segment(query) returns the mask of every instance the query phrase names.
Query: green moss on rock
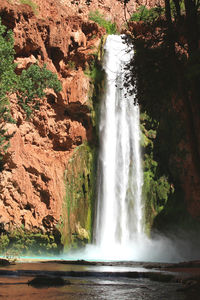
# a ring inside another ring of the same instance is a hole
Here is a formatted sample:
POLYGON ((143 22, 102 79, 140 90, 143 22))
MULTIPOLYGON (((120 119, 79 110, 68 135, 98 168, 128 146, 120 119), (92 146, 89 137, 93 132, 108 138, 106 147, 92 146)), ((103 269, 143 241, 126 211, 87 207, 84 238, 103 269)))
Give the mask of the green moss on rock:
POLYGON ((157 122, 149 117, 146 112, 141 115, 141 127, 142 135, 141 144, 143 148, 143 169, 144 173, 143 177, 144 181, 143 188, 143 197, 145 213, 145 230, 147 234, 150 234, 151 229, 155 218, 164 208, 168 200, 169 194, 173 192, 169 182, 168 177, 164 174, 160 174, 159 169, 159 163, 154 158, 154 142, 156 138, 157 132, 157 122))
POLYGON ((62 217, 58 226, 62 234, 62 241, 66 249, 79 247, 84 245, 92 240, 92 234, 94 211, 96 195, 96 172, 98 143, 98 131, 100 98, 103 93, 105 72, 103 71, 102 66, 103 47, 105 42, 105 37, 102 37, 96 52, 90 54, 90 63, 85 71, 85 76, 88 76, 90 81, 90 88, 88 92, 88 98, 87 105, 90 109, 90 113, 93 129, 93 139, 91 144, 87 143, 86 142, 75 149, 66 167, 65 176, 66 196, 64 201, 62 217))
POLYGON ((92 240, 92 235, 93 215, 95 199, 96 177, 96 149, 92 147, 86 143, 84 143, 75 149, 73 154, 71 158, 68 163, 65 173, 66 196, 64 201, 63 214, 64 223, 62 231, 63 241, 65 247, 71 247, 82 246, 92 240))
POLYGON ((145 212, 145 229, 148 234, 150 234, 155 230, 166 234, 171 233, 175 230, 181 231, 197 231, 199 220, 194 220, 189 214, 184 199, 184 194, 179 179, 181 173, 182 175, 183 169, 179 162, 181 157, 183 159, 185 154, 183 150, 176 146, 180 143, 180 138, 176 132, 181 133, 181 139, 185 136, 183 129, 178 130, 182 124, 177 115, 173 112, 168 112, 159 123, 154 120, 146 113, 141 114, 142 145, 143 149, 143 166, 144 174, 143 197, 145 212), (170 126, 167 125, 170 116, 170 126))
POLYGON ((58 231, 42 233, 43 232, 34 232, 28 231, 23 228, 18 228, 9 232, 1 233, 0 238, 0 253, 10 257, 15 257, 25 255, 52 255, 59 254, 62 249, 61 240, 61 236, 58 231))
POLYGON ((93 126, 96 129, 94 133, 97 137, 98 135, 98 129, 100 110, 100 100, 104 92, 104 86, 105 72, 102 67, 102 61, 104 53, 104 45, 106 40, 106 36, 102 36, 96 53, 90 54, 91 58, 91 62, 90 63, 84 72, 86 76, 90 77, 90 88, 88 92, 88 99, 87 104, 90 109, 91 113, 91 117, 93 126))

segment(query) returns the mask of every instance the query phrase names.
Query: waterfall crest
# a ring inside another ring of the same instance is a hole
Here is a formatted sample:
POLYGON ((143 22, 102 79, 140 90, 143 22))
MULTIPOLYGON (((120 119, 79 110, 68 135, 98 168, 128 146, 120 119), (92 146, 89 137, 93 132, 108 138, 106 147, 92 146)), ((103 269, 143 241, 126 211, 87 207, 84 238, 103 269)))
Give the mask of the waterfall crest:
POLYGON ((117 249, 127 248, 133 240, 137 239, 143 233, 142 218, 142 187, 143 181, 140 152, 140 134, 139 111, 138 105, 134 105, 134 96, 128 95, 127 90, 124 86, 125 76, 128 72, 125 68, 125 64, 131 60, 133 52, 123 41, 121 36, 110 35, 107 39, 105 49, 104 67, 106 74, 106 92, 101 105, 101 112, 99 132, 100 138, 99 168, 98 199, 97 215, 95 233, 97 246, 108 254, 108 248, 110 252, 117 249))

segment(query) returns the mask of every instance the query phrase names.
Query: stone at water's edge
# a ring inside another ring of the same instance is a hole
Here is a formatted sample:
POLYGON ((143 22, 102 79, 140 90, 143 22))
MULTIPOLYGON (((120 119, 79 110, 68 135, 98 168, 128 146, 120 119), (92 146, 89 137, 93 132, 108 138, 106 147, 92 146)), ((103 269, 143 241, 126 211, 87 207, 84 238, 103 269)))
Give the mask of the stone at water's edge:
POLYGON ((70 283, 70 281, 68 280, 66 280, 61 277, 53 277, 42 275, 44 276, 38 276, 33 279, 28 281, 28 285, 30 285, 34 287, 41 287, 39 288, 46 287, 55 287, 69 285, 70 283))
POLYGON ((10 261, 6 259, 0 258, 0 266, 7 266, 11 264, 11 262, 10 261))

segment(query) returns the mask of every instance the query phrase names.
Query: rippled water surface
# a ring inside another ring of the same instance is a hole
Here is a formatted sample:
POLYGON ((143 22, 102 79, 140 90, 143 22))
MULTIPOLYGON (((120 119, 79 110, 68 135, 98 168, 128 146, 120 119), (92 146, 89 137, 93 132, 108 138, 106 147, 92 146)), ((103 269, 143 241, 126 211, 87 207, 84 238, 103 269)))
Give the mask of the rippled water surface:
MULTIPOLYGON (((176 283, 159 282, 144 278, 134 278, 129 276, 129 274, 138 274, 142 276, 143 272, 162 272, 155 269, 149 270, 141 266, 132 264, 113 266, 97 266, 77 265, 53 262, 38 262, 30 263, 18 263, 15 265, 0 267, 0 300, 3 299, 13 300, 17 299, 24 300, 45 300, 49 299, 62 300, 91 300, 95 299, 104 300, 185 300, 191 300, 191 298, 186 297, 180 289, 183 285, 176 283), (28 281, 34 278, 37 275, 60 276, 70 281, 70 284, 62 287, 49 287, 38 288, 28 285, 28 281)), ((163 274, 169 274, 165 270, 163 274)), ((193 300, 200 299, 192 297, 193 300)))
POLYGON ((86 279, 78 278, 66 278, 70 280, 71 284, 63 287, 37 288, 28 285, 27 281, 33 278, 23 277, 8 277, 10 278, 0 277, 0 299, 19 299, 23 300, 27 299, 31 300, 40 299, 62 299, 60 300, 68 299, 81 300, 104 299, 117 300, 115 299, 123 300, 127 299, 136 300, 184 300, 185 298, 182 293, 177 291, 180 285, 172 283, 166 283, 154 282, 147 279, 133 279, 115 278, 111 279, 85 278, 86 279))

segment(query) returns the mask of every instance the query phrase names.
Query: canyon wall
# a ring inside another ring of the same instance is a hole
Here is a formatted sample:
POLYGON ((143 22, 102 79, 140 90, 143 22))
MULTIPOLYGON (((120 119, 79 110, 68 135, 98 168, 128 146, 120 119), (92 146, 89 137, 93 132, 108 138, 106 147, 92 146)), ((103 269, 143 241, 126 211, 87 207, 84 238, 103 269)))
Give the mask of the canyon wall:
POLYGON ((181 24, 173 20, 173 28, 176 38, 176 43, 166 35, 168 23, 163 19, 159 19, 150 24, 144 22, 130 23, 129 28, 135 38, 134 40, 136 53, 130 65, 132 72, 132 83, 137 82, 138 100, 141 106, 141 115, 142 141, 144 160, 144 176, 143 197, 145 204, 146 224, 148 233, 153 228, 162 232, 185 235, 189 232, 191 236, 195 233, 199 238, 200 222, 199 224, 200 210, 200 187, 199 164, 198 154, 200 150, 198 143, 200 138, 199 131, 199 116, 197 116, 198 107, 195 96, 198 94, 198 90, 194 88, 194 80, 198 74, 194 72, 197 62, 193 60, 188 59, 189 55, 186 33, 187 23, 184 18, 181 24), (174 52, 170 52, 169 42, 174 44, 174 52), (193 76, 193 81, 189 78, 193 76))
MULTIPOLYGON (((68 219, 66 210, 64 205, 69 183, 65 178, 65 171, 69 169, 69 161, 74 159, 74 155, 81 149, 79 160, 79 173, 83 174, 88 167, 87 157, 92 155, 88 147, 79 147, 83 145, 92 144, 95 148, 96 134, 95 111, 92 98, 94 85, 89 73, 92 65, 97 58, 97 54, 101 46, 101 37, 105 34, 105 30, 86 18, 75 15, 73 9, 62 4, 58 1, 38 1, 37 13, 28 5, 20 5, 5 1, 0 2, 0 16, 4 25, 13 30, 14 36, 15 61, 17 65, 16 70, 17 74, 21 73, 23 69, 27 69, 31 64, 37 63, 42 67, 45 63, 48 69, 57 74, 62 84, 62 91, 57 95, 51 90, 47 90, 47 96, 40 104, 40 108, 28 119, 19 105, 14 94, 10 96, 11 113, 16 123, 7 125, 8 133, 13 134, 8 151, 3 160, 4 165, 0 175, 0 215, 1 233, 5 234, 15 230, 53 235, 58 244, 63 244, 66 239, 62 234, 81 236, 81 232, 85 230, 86 238, 91 235, 91 227, 85 229, 80 226, 85 226, 84 219, 74 221, 72 225, 68 219)), ((91 157, 91 169, 96 162, 91 157)), ((88 207, 86 199, 82 207, 88 207)), ((89 191, 95 187, 88 186, 89 191)), ((92 179, 86 177, 93 183, 92 179)), ((87 218, 89 223, 93 222, 87 218)))

